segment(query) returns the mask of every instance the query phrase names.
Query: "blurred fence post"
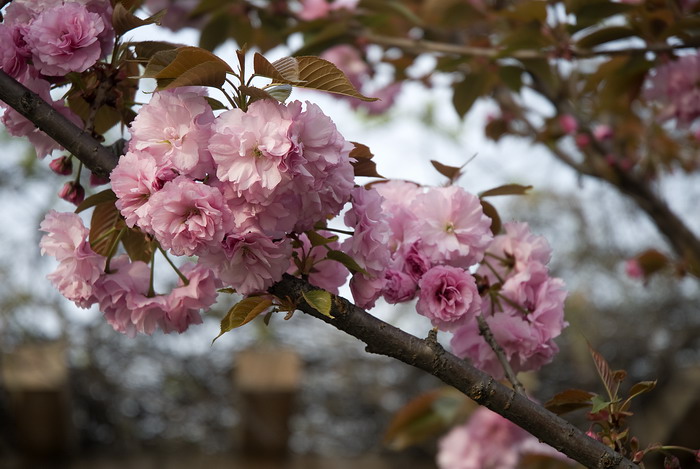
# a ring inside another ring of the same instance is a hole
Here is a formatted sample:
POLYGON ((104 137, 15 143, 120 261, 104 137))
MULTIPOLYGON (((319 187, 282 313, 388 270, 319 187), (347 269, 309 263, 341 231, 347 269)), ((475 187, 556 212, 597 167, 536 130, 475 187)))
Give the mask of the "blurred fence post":
POLYGON ((2 381, 1 385, 5 388, 9 397, 9 409, 12 419, 13 439, 22 460, 29 462, 53 460, 64 458, 70 455, 76 442, 74 428, 72 424, 68 380, 68 368, 66 362, 66 344, 62 341, 43 344, 22 345, 13 352, 3 356, 0 365, 2 381))
POLYGON ((288 443, 290 434, 289 420, 294 410, 296 396, 300 388, 302 367, 299 355, 292 348, 274 347, 256 347, 237 353, 234 371, 234 384, 239 392, 242 401, 237 403, 242 415, 242 451, 250 456, 277 458, 283 457, 288 451, 288 443))

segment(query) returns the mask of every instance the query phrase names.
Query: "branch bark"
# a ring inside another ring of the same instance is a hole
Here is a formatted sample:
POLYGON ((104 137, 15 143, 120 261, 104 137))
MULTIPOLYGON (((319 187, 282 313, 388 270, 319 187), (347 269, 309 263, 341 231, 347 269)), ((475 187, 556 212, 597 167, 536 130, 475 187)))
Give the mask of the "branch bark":
POLYGON ((89 132, 83 130, 70 121, 37 95, 1 70, 0 71, 0 99, 25 117, 79 159, 89 169, 98 176, 107 177, 117 163, 119 157, 91 136, 89 132))
POLYGON ((432 338, 420 339, 382 321, 341 297, 334 296, 330 318, 320 313, 306 303, 303 293, 318 289, 305 281, 285 274, 284 278, 268 290, 280 298, 288 298, 303 312, 327 323, 357 338, 366 344, 366 352, 389 356, 428 372, 462 392, 473 400, 510 420, 552 447, 590 468, 609 469, 614 468, 625 469, 638 468, 638 466, 603 444, 589 437, 576 427, 515 391, 499 383, 492 377, 469 365, 465 361, 446 351, 432 338))
MULTIPOLYGON (((423 340, 411 335, 376 318, 343 298, 333 296, 332 319, 323 315, 305 303, 303 293, 318 289, 305 281, 285 274, 282 280, 270 288, 270 293, 293 301, 301 311, 325 322, 365 342, 367 352, 389 356, 428 372, 459 390, 480 404, 498 413, 566 455, 590 468, 603 469, 639 469, 636 465, 608 447, 589 437, 579 429, 513 390, 497 382, 491 377, 444 350, 434 338, 423 340)), ((56 112, 52 106, 0 70, 0 98, 30 120, 74 155, 93 171, 103 175, 108 174, 116 165, 118 157, 91 136, 56 112)))

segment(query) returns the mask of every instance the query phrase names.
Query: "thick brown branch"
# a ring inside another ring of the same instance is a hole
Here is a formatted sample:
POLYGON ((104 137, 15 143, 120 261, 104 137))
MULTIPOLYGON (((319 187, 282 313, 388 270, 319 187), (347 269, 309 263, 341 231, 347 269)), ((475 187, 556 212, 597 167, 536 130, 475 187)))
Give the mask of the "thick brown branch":
POLYGON ((270 288, 269 292, 281 298, 290 298, 305 313, 324 321, 364 342, 368 352, 389 356, 421 369, 439 378, 449 385, 453 386, 480 404, 500 414, 566 455, 590 468, 638 468, 635 464, 601 443, 589 437, 579 429, 513 390, 497 382, 491 377, 444 350, 435 340, 422 340, 382 321, 340 297, 333 297, 332 318, 323 315, 306 304, 302 293, 317 289, 303 280, 286 275, 283 280, 270 288))
POLYGON ((87 132, 78 127, 58 112, 36 94, 0 70, 0 100, 6 103, 32 122, 39 128, 74 155, 88 168, 97 175, 106 177, 117 164, 118 156, 102 145, 87 132))

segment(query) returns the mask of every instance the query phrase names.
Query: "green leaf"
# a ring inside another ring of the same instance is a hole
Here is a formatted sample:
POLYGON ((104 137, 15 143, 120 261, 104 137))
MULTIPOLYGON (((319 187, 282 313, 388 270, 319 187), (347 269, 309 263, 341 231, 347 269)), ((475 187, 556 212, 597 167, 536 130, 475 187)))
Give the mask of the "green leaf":
POLYGON ((544 407, 548 410, 558 415, 560 415, 582 408, 590 407, 592 405, 591 400, 596 395, 590 392, 578 389, 568 389, 557 394, 544 404, 544 407))
POLYGON ((105 190, 90 196, 77 206, 74 213, 78 213, 102 203, 113 202, 117 200, 115 193, 110 189, 105 189, 105 190))
POLYGON ((313 247, 320 246, 324 246, 334 242, 338 240, 338 236, 334 235, 328 238, 322 235, 315 231, 306 231, 305 233, 310 242, 313 247))
POLYGON ((175 57, 170 63, 152 78, 171 78, 175 79, 193 67, 200 64, 211 63, 220 69, 226 72, 233 73, 233 71, 227 63, 211 52, 199 47, 185 46, 175 50, 175 57))
POLYGON ((379 98, 367 97, 358 92, 343 72, 332 63, 324 59, 312 56, 286 57, 271 63, 257 52, 254 57, 254 67, 256 75, 262 76, 272 79, 274 83, 285 84, 306 88, 319 90, 356 98, 366 101, 375 101, 379 98))
POLYGON ((341 251, 337 250, 329 250, 326 256, 329 259, 334 260, 341 263, 353 273, 361 273, 365 275, 369 274, 361 267, 357 263, 354 259, 347 254, 341 251))
POLYGON ((332 318, 331 311, 332 301, 331 294, 324 290, 313 290, 308 292, 302 292, 303 297, 308 304, 317 311, 327 317, 332 318))
POLYGON ((243 299, 231 308, 222 320, 220 334, 212 340, 212 344, 225 333, 246 324, 254 319, 272 305, 272 301, 268 298, 259 296, 252 296, 243 299))
POLYGON ((596 395, 591 398, 592 407, 590 412, 594 414, 597 413, 606 408, 611 404, 611 401, 607 401, 599 395, 596 395))
POLYGON ((530 185, 526 186, 516 184, 506 184, 483 192, 479 194, 480 199, 481 198, 493 196, 514 195, 526 195, 528 191, 534 187, 530 185))
POLYGON ((96 205, 92 215, 89 236, 90 245, 94 252, 103 256, 109 255, 111 249, 119 235, 119 231, 123 226, 123 220, 113 201, 108 201, 96 205))
POLYGON ((228 109, 225 105, 218 100, 214 98, 206 96, 203 98, 206 100, 213 111, 228 109))

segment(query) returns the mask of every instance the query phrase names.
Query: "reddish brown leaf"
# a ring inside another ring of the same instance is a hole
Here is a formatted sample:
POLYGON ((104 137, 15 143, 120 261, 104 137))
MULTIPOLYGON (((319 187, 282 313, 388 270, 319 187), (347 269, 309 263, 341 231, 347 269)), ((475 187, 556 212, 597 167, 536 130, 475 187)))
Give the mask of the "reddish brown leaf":
POLYGON ((591 400, 596 394, 587 391, 576 389, 568 389, 557 394, 544 404, 544 407, 554 413, 560 415, 582 408, 591 407, 591 400))
POLYGON ((451 181, 455 181, 457 179, 461 176, 461 168, 457 167, 449 166, 441 163, 435 160, 430 160, 431 163, 436 170, 442 175, 446 177, 451 181))

